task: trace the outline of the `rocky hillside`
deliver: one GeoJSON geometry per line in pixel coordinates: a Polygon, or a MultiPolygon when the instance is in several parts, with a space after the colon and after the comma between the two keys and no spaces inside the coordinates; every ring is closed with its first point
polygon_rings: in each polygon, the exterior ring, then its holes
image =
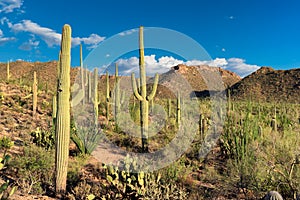
{"type": "Polygon", "coordinates": [[[249,99],[265,101],[272,102],[284,102],[299,103],[300,99],[300,68],[296,69],[286,70],[275,70],[270,67],[263,67],[246,77],[231,87],[231,94],[234,99],[249,99]]]}
{"type": "Polygon", "coordinates": [[[170,97],[170,92],[173,93],[177,91],[184,92],[186,89],[195,94],[189,94],[190,96],[205,97],[209,96],[210,92],[220,91],[220,89],[225,89],[233,85],[242,79],[236,74],[227,70],[217,67],[211,67],[206,65],[194,66],[188,66],[180,64],[181,65],[174,66],[171,70],[164,74],[160,75],[160,84],[161,84],[158,88],[158,96],[170,97]],[[172,91],[167,92],[171,89],[172,91]]]}

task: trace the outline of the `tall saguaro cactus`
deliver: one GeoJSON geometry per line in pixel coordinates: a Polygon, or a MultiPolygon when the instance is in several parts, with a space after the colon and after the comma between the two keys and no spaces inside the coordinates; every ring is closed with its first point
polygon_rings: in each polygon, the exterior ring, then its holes
{"type": "Polygon", "coordinates": [[[109,114],[110,110],[109,107],[110,109],[109,103],[110,105],[110,91],[109,78],[109,74],[107,70],[106,72],[106,118],[108,122],[109,120],[109,114]]]}
{"type": "Polygon", "coordinates": [[[82,56],[82,44],[80,44],[80,71],[81,79],[80,77],[81,81],[81,88],[83,95],[82,103],[84,106],[85,102],[85,88],[84,73],[83,61],[82,56]]]}
{"type": "Polygon", "coordinates": [[[142,149],[144,152],[148,152],[148,121],[149,105],[149,101],[151,101],[154,97],[156,93],[158,82],[159,77],[156,73],[155,78],[153,86],[151,93],[147,96],[146,77],[146,72],[144,58],[144,52],[143,31],[143,26],[141,26],[139,30],[139,60],[140,82],[140,87],[141,85],[140,91],[138,91],[135,79],[135,76],[133,72],[131,78],[131,79],[133,91],[135,96],[140,102],[140,119],[141,129],[142,145],[142,149]]]}
{"type": "Polygon", "coordinates": [[[57,88],[57,104],[56,125],[55,129],[56,135],[56,154],[55,158],[56,166],[55,164],[56,180],[55,189],[57,194],[65,193],[66,189],[67,172],[68,164],[69,149],[70,135],[70,79],[71,43],[71,27],[67,24],[63,26],[62,35],[60,54],[60,66],[58,83],[57,88]]]}
{"type": "Polygon", "coordinates": [[[36,72],[35,70],[34,72],[33,76],[34,75],[32,88],[33,94],[33,113],[32,111],[33,117],[36,115],[37,105],[37,89],[38,91],[37,87],[37,83],[36,72]]]}
{"type": "Polygon", "coordinates": [[[177,102],[177,110],[176,121],[179,127],[180,124],[181,118],[181,97],[179,92],[178,91],[177,102]]]}
{"type": "Polygon", "coordinates": [[[95,68],[94,71],[94,97],[93,102],[95,114],[95,124],[99,123],[98,122],[98,114],[99,116],[98,112],[99,114],[98,110],[98,106],[100,103],[98,95],[98,68],[95,68]]]}
{"type": "Polygon", "coordinates": [[[115,102],[115,123],[117,126],[118,122],[118,115],[120,112],[120,88],[119,83],[118,70],[118,66],[116,62],[115,67],[115,100],[114,98],[115,102]]]}

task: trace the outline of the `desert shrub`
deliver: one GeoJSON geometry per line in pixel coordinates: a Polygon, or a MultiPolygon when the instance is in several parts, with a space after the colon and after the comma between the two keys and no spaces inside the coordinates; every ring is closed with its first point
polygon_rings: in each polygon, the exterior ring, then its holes
{"type": "Polygon", "coordinates": [[[3,136],[0,140],[0,149],[3,149],[5,151],[11,148],[14,144],[14,143],[9,137],[3,136]]]}
{"type": "Polygon", "coordinates": [[[44,148],[33,145],[25,146],[22,154],[17,156],[10,164],[10,166],[13,170],[17,178],[16,182],[23,192],[27,193],[38,194],[42,194],[53,185],[54,171],[54,151],[45,151],[44,148]]]}

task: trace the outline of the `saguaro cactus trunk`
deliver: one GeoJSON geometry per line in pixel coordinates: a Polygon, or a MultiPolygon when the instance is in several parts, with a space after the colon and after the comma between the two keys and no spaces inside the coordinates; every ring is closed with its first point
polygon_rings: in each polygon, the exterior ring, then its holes
{"type": "Polygon", "coordinates": [[[33,118],[36,114],[37,106],[37,89],[38,91],[37,86],[37,84],[36,71],[34,71],[33,86],[32,85],[33,97],[33,118]]]}
{"type": "Polygon", "coordinates": [[[110,91],[109,78],[109,74],[107,70],[106,73],[106,117],[107,121],[109,121],[110,105],[110,91]]]}
{"type": "Polygon", "coordinates": [[[95,124],[99,123],[98,122],[98,114],[99,116],[98,106],[100,103],[98,95],[98,68],[95,68],[94,71],[94,97],[93,102],[95,114],[95,124]]]}
{"type": "Polygon", "coordinates": [[[181,118],[181,97],[179,92],[178,91],[177,102],[177,110],[176,121],[179,127],[180,124],[181,118]]]}
{"type": "Polygon", "coordinates": [[[139,92],[136,85],[135,76],[133,72],[131,77],[132,81],[132,86],[135,97],[140,101],[140,118],[141,130],[142,144],[142,148],[143,152],[148,152],[148,121],[149,105],[149,101],[151,101],[154,97],[155,96],[159,77],[156,73],[155,78],[153,86],[151,93],[147,96],[146,77],[146,72],[144,58],[144,53],[143,32],[143,27],[141,26],[139,30],[139,61],[140,81],[140,85],[141,87],[139,92]]]}
{"type": "Polygon", "coordinates": [[[57,114],[55,131],[56,133],[56,158],[55,156],[56,166],[55,170],[56,174],[56,180],[55,189],[57,194],[61,194],[65,193],[66,189],[66,185],[68,162],[69,151],[70,131],[70,63],[71,59],[70,55],[71,51],[71,27],[68,25],[64,25],[62,32],[60,63],[59,78],[57,88],[57,114]]]}
{"type": "Polygon", "coordinates": [[[118,122],[118,115],[120,112],[120,90],[119,83],[118,70],[118,66],[116,62],[115,67],[115,114],[114,112],[115,116],[115,123],[117,126],[118,122]]]}
{"type": "Polygon", "coordinates": [[[82,103],[84,106],[85,102],[85,88],[84,73],[83,61],[82,56],[82,44],[80,44],[80,71],[81,79],[80,77],[81,81],[81,87],[83,95],[82,103]]]}

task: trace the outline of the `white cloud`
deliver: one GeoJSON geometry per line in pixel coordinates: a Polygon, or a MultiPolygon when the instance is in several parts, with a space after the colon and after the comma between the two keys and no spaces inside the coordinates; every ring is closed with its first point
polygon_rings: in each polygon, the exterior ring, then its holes
{"type": "Polygon", "coordinates": [[[196,60],[187,61],[185,64],[189,66],[198,65],[206,65],[216,67],[222,67],[227,65],[228,63],[226,59],[224,58],[216,58],[216,59],[208,61],[204,61],[196,60]]]}
{"type": "Polygon", "coordinates": [[[17,39],[13,37],[4,37],[3,31],[0,29],[0,46],[4,45],[6,43],[11,41],[15,41],[17,39]]]}
{"type": "MultiPolygon", "coordinates": [[[[145,62],[147,74],[148,76],[152,76],[156,73],[164,73],[170,70],[170,68],[179,64],[185,64],[189,66],[202,65],[206,65],[214,67],[220,67],[227,70],[234,72],[240,76],[244,77],[260,68],[260,67],[256,65],[246,64],[244,59],[236,58],[224,59],[226,58],[217,58],[213,60],[207,61],[193,60],[185,62],[177,59],[171,56],[164,56],[157,59],[155,55],[151,55],[149,56],[145,56],[145,62]]],[[[120,70],[122,70],[124,74],[129,74],[133,72],[138,73],[139,63],[139,59],[136,57],[132,57],[127,59],[120,59],[117,61],[120,70]]]]}
{"type": "Polygon", "coordinates": [[[129,30],[119,33],[120,36],[130,35],[131,34],[138,31],[138,29],[133,29],[129,30]]]}
{"type": "Polygon", "coordinates": [[[1,25],[4,25],[6,22],[8,26],[10,29],[12,26],[12,24],[7,17],[3,17],[3,19],[2,17],[0,21],[1,25]]]}
{"type": "Polygon", "coordinates": [[[224,48],[221,49],[222,52],[226,52],[226,49],[224,48]]]}
{"type": "MultiPolygon", "coordinates": [[[[157,60],[155,55],[151,55],[149,56],[145,56],[144,60],[145,60],[146,71],[148,76],[152,76],[156,73],[164,73],[168,71],[172,67],[183,63],[183,61],[179,60],[176,59],[172,57],[166,56],[161,57],[157,60]]],[[[122,69],[123,73],[125,74],[129,74],[133,72],[137,74],[139,73],[138,68],[139,70],[139,58],[135,57],[132,57],[128,59],[119,59],[117,62],[120,69],[122,69]]]]}
{"type": "Polygon", "coordinates": [[[0,3],[0,13],[10,13],[12,12],[16,9],[20,9],[23,3],[23,0],[1,0],[0,3]]]}
{"type": "Polygon", "coordinates": [[[19,45],[19,49],[26,51],[29,51],[33,49],[37,49],[40,42],[41,41],[36,41],[34,35],[33,37],[26,42],[24,42],[20,47],[19,45]]]}
{"type": "Polygon", "coordinates": [[[81,43],[83,43],[90,46],[86,47],[89,49],[93,49],[97,47],[97,45],[105,39],[105,37],[102,37],[96,34],[92,34],[88,37],[85,37],[81,38],[77,37],[72,40],[73,45],[77,46],[78,45],[81,43]]]}
{"type": "MultiPolygon", "coordinates": [[[[8,25],[11,29],[12,31],[17,32],[26,32],[39,36],[42,40],[46,42],[46,44],[50,47],[57,45],[58,47],[60,44],[61,38],[61,34],[49,28],[43,27],[38,24],[33,22],[30,20],[22,20],[20,23],[8,25]]],[[[105,38],[100,36],[96,34],[92,34],[88,37],[84,37],[82,38],[78,37],[72,38],[72,45],[75,46],[80,45],[78,44],[83,43],[85,44],[90,48],[95,48],[98,44],[99,43],[105,39],[105,38]]]]}
{"type": "Polygon", "coordinates": [[[242,77],[244,77],[259,69],[261,67],[257,65],[246,64],[244,59],[238,58],[230,58],[229,60],[228,58],[228,63],[224,68],[230,71],[232,71],[236,73],[242,77]]]}
{"type": "Polygon", "coordinates": [[[61,34],[57,33],[53,30],[48,28],[42,27],[36,23],[33,22],[29,20],[22,20],[20,23],[14,24],[10,27],[14,32],[28,32],[38,36],[47,43],[48,46],[51,47],[54,45],[59,45],[60,43],[61,38],[61,34]]]}

